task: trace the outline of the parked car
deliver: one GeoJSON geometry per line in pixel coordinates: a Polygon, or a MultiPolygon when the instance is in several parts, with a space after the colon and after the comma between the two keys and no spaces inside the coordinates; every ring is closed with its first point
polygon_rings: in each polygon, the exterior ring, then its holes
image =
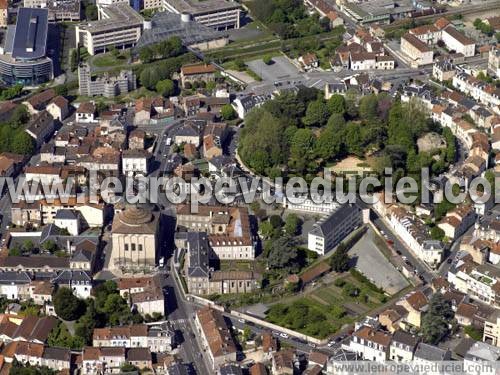
{"type": "Polygon", "coordinates": [[[280,333],[280,336],[283,338],[287,338],[285,339],[289,338],[289,335],[285,333],[280,333]]]}

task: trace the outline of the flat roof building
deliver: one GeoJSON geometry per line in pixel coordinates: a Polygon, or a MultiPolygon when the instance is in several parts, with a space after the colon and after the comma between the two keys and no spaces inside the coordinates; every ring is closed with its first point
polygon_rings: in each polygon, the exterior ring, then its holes
{"type": "Polygon", "coordinates": [[[16,24],[8,26],[2,53],[0,56],[0,79],[8,84],[12,84],[21,83],[25,85],[37,85],[48,81],[53,78],[53,64],[51,59],[47,55],[48,21],[48,11],[44,9],[20,8],[17,15],[16,24]]]}
{"type": "Polygon", "coordinates": [[[163,7],[170,12],[182,15],[183,18],[189,19],[200,23],[211,28],[218,30],[236,29],[240,27],[240,20],[241,8],[239,4],[233,1],[217,0],[206,0],[202,1],[190,0],[163,0],[163,7]]]}
{"type": "Polygon", "coordinates": [[[50,21],[54,21],[58,22],[65,21],[81,21],[81,7],[80,0],[53,0],[49,1],[45,0],[24,0],[24,7],[31,8],[39,8],[48,9],[48,17],[50,21]]]}
{"type": "Polygon", "coordinates": [[[98,53],[105,52],[111,47],[124,48],[135,46],[142,33],[144,19],[140,14],[135,11],[126,3],[119,3],[110,5],[103,5],[98,7],[99,20],[83,23],[76,26],[76,44],[85,47],[90,55],[94,55],[98,53]]]}

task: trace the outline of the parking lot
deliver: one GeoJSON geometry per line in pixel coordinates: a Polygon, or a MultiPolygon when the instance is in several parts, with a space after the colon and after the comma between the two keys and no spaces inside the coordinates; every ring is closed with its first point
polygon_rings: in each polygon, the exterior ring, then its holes
{"type": "Polygon", "coordinates": [[[274,63],[270,65],[266,65],[262,60],[263,59],[258,59],[247,62],[248,66],[265,81],[277,81],[285,79],[289,77],[296,76],[300,72],[286,57],[282,56],[278,56],[273,58],[274,63]]]}
{"type": "Polygon", "coordinates": [[[409,285],[408,282],[392,264],[388,260],[375,244],[374,239],[375,234],[370,227],[365,234],[349,251],[349,255],[355,260],[357,269],[379,287],[383,288],[386,292],[392,295],[409,285]]]}

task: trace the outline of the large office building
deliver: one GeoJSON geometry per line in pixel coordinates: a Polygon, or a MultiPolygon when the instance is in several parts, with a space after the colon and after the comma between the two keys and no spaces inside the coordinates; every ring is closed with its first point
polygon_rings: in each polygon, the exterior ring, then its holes
{"type": "Polygon", "coordinates": [[[308,234],[308,249],[317,253],[320,255],[324,255],[336,246],[351,232],[362,225],[363,221],[363,217],[362,210],[356,205],[347,203],[340,206],[315,224],[308,234]]]}
{"type": "Polygon", "coordinates": [[[240,20],[241,8],[239,4],[235,2],[222,0],[207,0],[203,1],[189,0],[163,0],[163,8],[168,11],[174,13],[179,14],[188,19],[217,30],[221,30],[236,29],[240,27],[240,20]]]}
{"type": "Polygon", "coordinates": [[[52,59],[47,56],[48,14],[47,9],[20,8],[17,17],[16,24],[8,26],[4,45],[0,55],[0,79],[7,84],[13,84],[20,83],[24,85],[31,86],[41,84],[53,79],[53,64],[52,59]]]}
{"type": "Polygon", "coordinates": [[[119,3],[108,5],[103,5],[98,7],[99,20],[82,23],[76,26],[76,44],[85,47],[90,55],[94,55],[98,53],[105,52],[111,47],[124,48],[135,46],[142,33],[144,19],[140,14],[135,11],[126,3],[119,3]]]}

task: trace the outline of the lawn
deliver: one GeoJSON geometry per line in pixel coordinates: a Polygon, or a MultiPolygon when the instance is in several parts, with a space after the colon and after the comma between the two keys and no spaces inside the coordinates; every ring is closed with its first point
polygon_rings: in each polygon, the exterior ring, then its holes
{"type": "Polygon", "coordinates": [[[311,293],[287,303],[278,303],[271,306],[267,317],[268,321],[314,337],[323,338],[330,336],[342,328],[345,324],[350,324],[360,317],[365,315],[371,310],[380,306],[386,302],[386,296],[375,289],[369,283],[346,273],[334,283],[318,287],[311,293]]]}
{"type": "Polygon", "coordinates": [[[108,53],[99,55],[93,58],[92,63],[94,66],[99,67],[109,67],[114,66],[123,65],[127,64],[127,61],[128,57],[126,51],[125,53],[121,53],[117,55],[115,55],[112,53],[108,53]]]}
{"type": "Polygon", "coordinates": [[[220,270],[223,271],[246,271],[253,270],[254,268],[254,263],[253,261],[235,260],[221,260],[220,263],[220,270]]]}

